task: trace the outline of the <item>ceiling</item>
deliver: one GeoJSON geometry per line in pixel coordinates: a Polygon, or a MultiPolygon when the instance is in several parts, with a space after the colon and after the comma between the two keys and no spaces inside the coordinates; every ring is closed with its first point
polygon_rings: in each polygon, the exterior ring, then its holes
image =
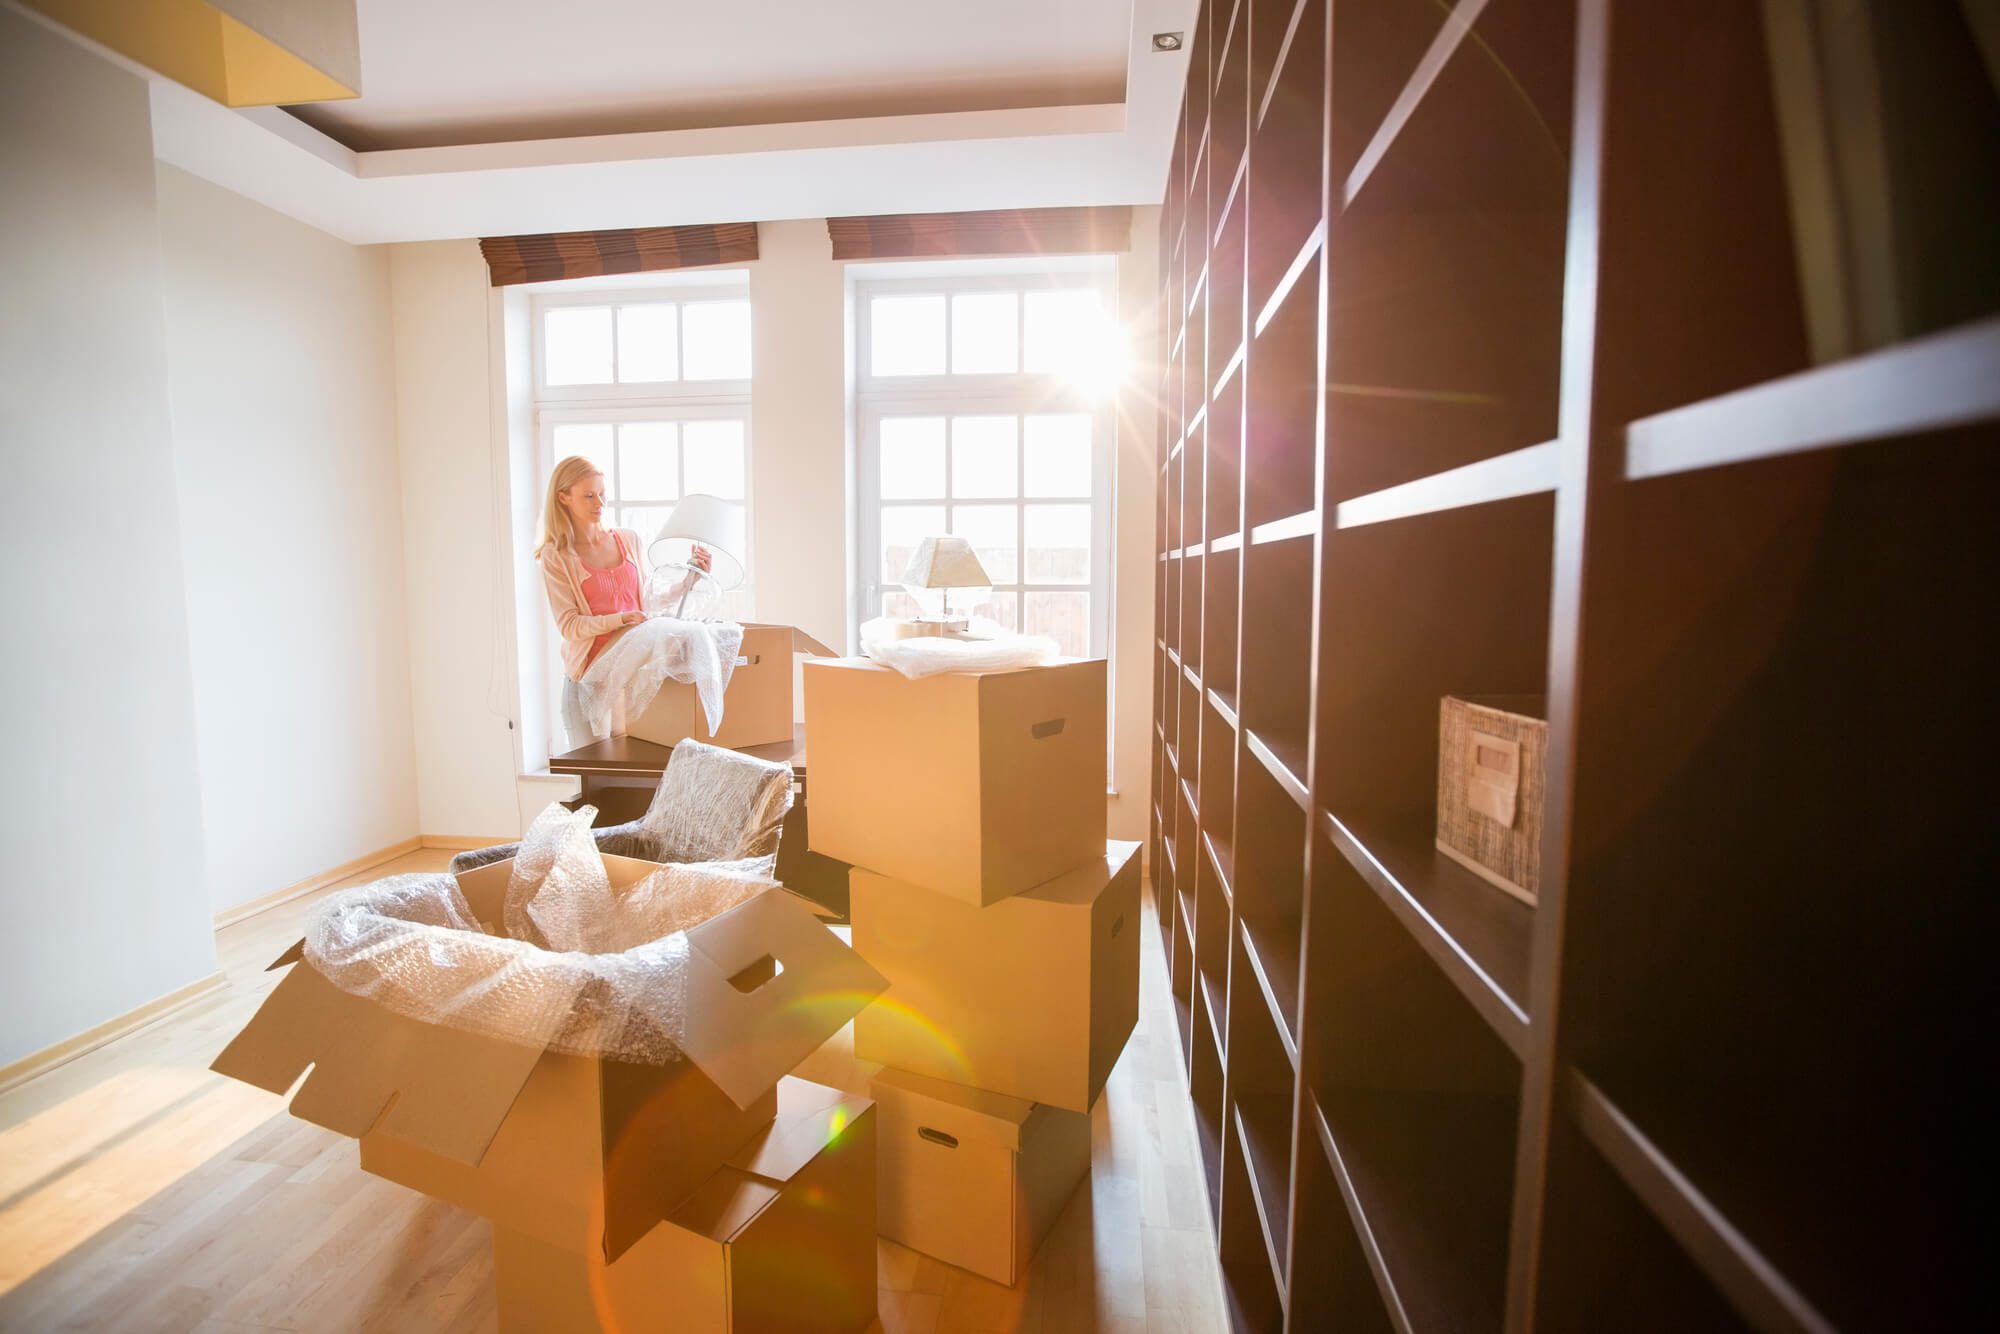
{"type": "Polygon", "coordinates": [[[360,98],[290,108],[299,118],[348,148],[363,151],[739,125],[1123,101],[1132,0],[760,0],[697,4],[634,0],[358,0],[363,92],[360,98]]]}
{"type": "Polygon", "coordinates": [[[232,110],[69,32],[69,36],[149,80],[156,158],[356,244],[628,227],[913,212],[1157,203],[1161,199],[1186,75],[1185,51],[1155,52],[1151,34],[1190,28],[1198,0],[706,0],[359,0],[363,96],[347,102],[232,110]]]}

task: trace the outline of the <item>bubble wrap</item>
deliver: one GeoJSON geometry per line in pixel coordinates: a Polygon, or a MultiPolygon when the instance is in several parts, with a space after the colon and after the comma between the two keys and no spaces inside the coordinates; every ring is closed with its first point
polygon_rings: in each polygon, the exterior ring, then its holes
{"type": "Polygon", "coordinates": [[[421,874],[392,877],[333,896],[313,917],[306,932],[305,958],[335,985],[414,1019],[566,1053],[658,1065],[679,1059],[685,1024],[687,931],[776,884],[739,862],[663,866],[623,890],[613,888],[587,829],[594,812],[586,807],[573,815],[554,804],[536,820],[523,843],[522,860],[542,869],[511,876],[504,911],[505,935],[492,934],[477,920],[451,875],[421,874]]]}
{"type": "Polygon", "coordinates": [[[724,711],[724,694],[740,650],[744,630],[740,624],[695,621],[656,616],[628,629],[599,654],[577,684],[580,708],[593,735],[601,739],[623,731],[627,720],[644,712],[666,681],[693,684],[711,734],[720,728],[724,711]]]}
{"type": "Polygon", "coordinates": [[[863,654],[887,665],[911,680],[949,672],[989,672],[1043,665],[1059,658],[1060,650],[1054,638],[1014,634],[989,621],[973,621],[968,630],[974,637],[925,635],[897,638],[890,618],[878,618],[862,624],[860,637],[863,654]]]}
{"type": "Polygon", "coordinates": [[[775,857],[784,818],[791,808],[793,775],[790,764],[773,762],[689,739],[675,745],[650,807],[637,823],[656,849],[650,859],[668,862],[694,862],[775,857]]]}
{"type": "MultiPolygon", "coordinates": [[[[735,751],[689,740],[675,745],[661,783],[640,819],[590,831],[599,851],[659,862],[739,862],[749,873],[768,876],[772,872],[785,818],[793,803],[791,766],[767,761],[735,751]]],[[[521,844],[511,843],[454,855],[450,868],[456,873],[521,855],[521,844]]]]}

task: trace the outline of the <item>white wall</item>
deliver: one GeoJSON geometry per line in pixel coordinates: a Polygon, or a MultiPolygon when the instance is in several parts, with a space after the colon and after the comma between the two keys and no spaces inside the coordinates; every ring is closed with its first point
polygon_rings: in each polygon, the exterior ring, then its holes
{"type": "Polygon", "coordinates": [[[521,828],[516,784],[515,681],[511,580],[506,559],[508,492],[504,440],[504,394],[496,348],[499,312],[477,242],[469,240],[389,246],[396,375],[396,426],[400,463],[413,736],[420,826],[425,835],[466,838],[511,837],[521,828]]]}
{"type": "Polygon", "coordinates": [[[170,382],[210,897],[217,910],[254,899],[418,834],[403,577],[402,497],[396,453],[387,256],[377,248],[357,248],[170,166],[161,165],[158,188],[170,382]]]}
{"type": "Polygon", "coordinates": [[[832,647],[848,645],[847,556],[852,545],[846,490],[852,471],[848,454],[845,362],[846,290],[844,267],[834,262],[824,219],[766,222],[759,225],[759,260],[748,265],[753,318],[750,493],[756,617],[764,621],[797,625],[832,647]]]}
{"type": "Polygon", "coordinates": [[[216,962],[205,889],[194,709],[171,440],[148,92],[144,83],[9,10],[0,10],[0,453],[11,500],[0,533],[0,606],[7,624],[0,676],[0,732],[7,753],[0,823],[0,1066],[209,976],[216,962]]]}

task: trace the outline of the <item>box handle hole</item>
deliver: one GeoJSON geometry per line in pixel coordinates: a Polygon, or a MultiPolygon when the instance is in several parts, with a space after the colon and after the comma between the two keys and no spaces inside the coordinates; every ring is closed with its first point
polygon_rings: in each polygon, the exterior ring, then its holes
{"type": "Polygon", "coordinates": [[[1109,934],[1111,939],[1116,939],[1122,930],[1124,919],[1122,912],[1114,921],[1109,934]]]}
{"type": "Polygon", "coordinates": [[[1056,718],[1031,725],[1031,734],[1036,740],[1046,739],[1058,735],[1064,730],[1065,720],[1061,718],[1056,718]]]}
{"type": "Polygon", "coordinates": [[[767,954],[756,960],[729,978],[730,985],[741,993],[748,994],[773,981],[784,972],[784,965],[773,956],[767,954]]]}
{"type": "Polygon", "coordinates": [[[953,1149],[957,1148],[959,1143],[957,1138],[945,1132],[926,1126],[920,1126],[917,1132],[920,1138],[953,1149]]]}

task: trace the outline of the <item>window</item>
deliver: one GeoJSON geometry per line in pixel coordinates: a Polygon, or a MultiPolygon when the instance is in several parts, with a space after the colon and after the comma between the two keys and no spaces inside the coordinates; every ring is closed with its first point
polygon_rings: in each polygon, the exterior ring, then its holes
{"type": "Polygon", "coordinates": [[[990,618],[1009,629],[1053,636],[1067,655],[1102,656],[1109,646],[1111,397],[1121,339],[1110,314],[1114,303],[1103,274],[1080,271],[1056,274],[871,281],[857,284],[861,617],[917,614],[920,605],[900,584],[914,547],[927,535],[952,534],[968,538],[994,583],[989,593],[956,595],[952,609],[990,618]]]}
{"type": "MultiPolygon", "coordinates": [[[[596,291],[538,295],[533,309],[536,412],[544,477],[560,458],[576,453],[590,458],[605,475],[611,525],[634,530],[649,545],[681,497],[694,493],[712,494],[747,510],[750,433],[751,315],[741,275],[717,283],[705,274],[705,285],[606,293],[596,291]]],[[[714,613],[742,620],[750,614],[748,574],[744,586],[726,593],[714,613]]],[[[748,550],[733,553],[748,566],[748,550]]]]}

